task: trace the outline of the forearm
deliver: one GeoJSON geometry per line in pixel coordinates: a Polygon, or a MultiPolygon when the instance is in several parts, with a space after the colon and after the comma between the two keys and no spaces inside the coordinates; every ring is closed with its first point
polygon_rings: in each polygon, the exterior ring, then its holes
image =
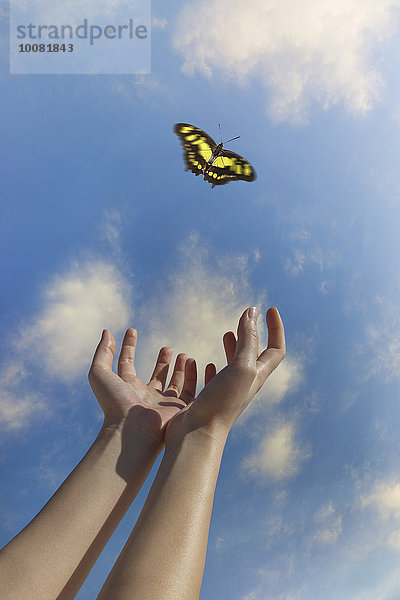
{"type": "Polygon", "coordinates": [[[0,553],[0,576],[3,600],[73,600],[105,545],[143,484],[159,452],[149,453],[139,441],[131,455],[129,470],[121,462],[122,433],[118,430],[102,430],[85,456],[49,501],[38,514],[0,553]]]}
{"type": "Polygon", "coordinates": [[[215,438],[203,433],[193,432],[183,439],[181,445],[173,449],[167,449],[140,517],[129,539],[97,600],[177,600],[199,600],[205,562],[209,528],[216,484],[226,437],[215,438]]]}

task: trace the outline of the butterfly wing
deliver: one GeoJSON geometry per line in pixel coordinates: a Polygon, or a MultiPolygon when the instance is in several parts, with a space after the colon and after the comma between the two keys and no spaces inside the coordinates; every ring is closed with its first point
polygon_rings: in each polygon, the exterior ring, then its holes
{"type": "Polygon", "coordinates": [[[184,150],[184,158],[186,166],[186,170],[190,170],[196,175],[200,175],[205,165],[208,161],[217,145],[211,137],[202,130],[192,125],[184,123],[177,123],[174,127],[174,131],[179,137],[184,150]]]}
{"type": "Polygon", "coordinates": [[[228,150],[222,150],[220,154],[209,168],[205,174],[205,179],[211,183],[213,188],[216,185],[223,185],[231,181],[242,180],[250,182],[256,180],[256,174],[254,169],[250,163],[243,157],[235,153],[228,150]]]}

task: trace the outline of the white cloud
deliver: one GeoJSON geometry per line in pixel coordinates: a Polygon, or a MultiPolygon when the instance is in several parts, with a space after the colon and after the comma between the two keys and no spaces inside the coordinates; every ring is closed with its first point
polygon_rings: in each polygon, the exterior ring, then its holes
{"type": "Polygon", "coordinates": [[[121,236],[122,220],[121,216],[119,212],[115,210],[106,212],[104,220],[100,223],[100,230],[102,238],[107,242],[115,254],[120,254],[121,244],[121,236]]]}
{"type": "Polygon", "coordinates": [[[309,449],[305,447],[301,448],[295,441],[295,427],[293,423],[288,422],[277,426],[273,432],[267,434],[261,442],[256,452],[250,456],[244,459],[241,466],[243,474],[254,475],[259,475],[279,481],[292,477],[298,473],[303,462],[311,456],[309,449]]]}
{"type": "Polygon", "coordinates": [[[297,356],[288,356],[268,378],[262,389],[256,395],[250,404],[238,419],[237,423],[243,425],[251,417],[257,414],[259,416],[261,412],[280,403],[288,394],[293,392],[298,389],[303,382],[305,377],[302,360],[297,356]]]}
{"type": "Polygon", "coordinates": [[[361,498],[361,508],[370,507],[376,512],[380,519],[376,524],[377,532],[377,538],[381,544],[385,544],[388,548],[399,551],[400,549],[400,531],[399,527],[400,519],[400,481],[396,479],[386,481],[377,481],[368,495],[361,498]]]}
{"type": "MultiPolygon", "coordinates": [[[[341,258],[340,253],[336,251],[327,251],[323,252],[319,246],[310,247],[311,239],[309,234],[303,230],[299,232],[294,232],[288,236],[288,239],[296,242],[297,247],[293,247],[292,252],[292,256],[285,259],[285,269],[292,275],[296,276],[302,273],[309,265],[316,265],[321,273],[337,265],[341,258]]],[[[328,281],[323,280],[320,285],[319,291],[324,294],[327,294],[328,281]]]]}
{"type": "Polygon", "coordinates": [[[215,546],[216,550],[220,550],[224,548],[226,542],[224,537],[220,536],[218,536],[215,542],[215,546]]]}
{"type": "Polygon", "coordinates": [[[19,387],[10,391],[2,389],[0,393],[0,421],[5,429],[14,430],[24,427],[31,419],[38,416],[38,412],[43,413],[45,406],[39,395],[34,393],[30,394],[25,392],[21,398],[19,387]]]}
{"type": "MultiPolygon", "coordinates": [[[[241,600],[266,600],[265,593],[260,591],[253,591],[248,593],[241,597],[241,600]]],[[[268,600],[299,600],[300,596],[296,594],[294,595],[290,593],[284,593],[277,595],[272,596],[268,593],[268,600]]],[[[286,574],[280,573],[281,577],[284,578],[286,574]]]]}
{"type": "Polygon", "coordinates": [[[298,388],[304,379],[303,368],[299,358],[290,357],[283,362],[282,362],[276,370],[271,374],[266,383],[261,393],[260,391],[260,396],[267,399],[270,404],[275,404],[281,402],[284,397],[298,388]]]}
{"type": "Polygon", "coordinates": [[[322,506],[314,515],[314,521],[318,523],[323,523],[327,521],[334,513],[335,515],[335,509],[332,501],[329,501],[326,505],[322,506]]]}
{"type": "Polygon", "coordinates": [[[5,429],[10,430],[17,430],[24,426],[33,418],[37,417],[38,415],[42,416],[45,411],[45,404],[40,395],[32,390],[29,385],[25,385],[28,375],[28,373],[24,365],[21,361],[16,361],[4,367],[0,375],[0,422],[5,429]]]}
{"type": "Polygon", "coordinates": [[[342,517],[336,510],[332,501],[329,501],[326,505],[322,506],[315,514],[313,519],[316,525],[316,528],[312,536],[312,541],[321,544],[331,544],[335,543],[342,531],[342,517]]]}
{"type": "Polygon", "coordinates": [[[388,542],[389,545],[397,550],[400,550],[400,530],[395,530],[397,531],[394,531],[389,535],[388,542]]]}
{"type": "Polygon", "coordinates": [[[175,48],[184,56],[183,71],[189,74],[199,71],[205,76],[226,77],[242,84],[252,77],[258,77],[265,86],[268,111],[274,120],[300,122],[305,119],[313,104],[317,103],[325,110],[341,103],[352,115],[364,116],[378,100],[383,86],[382,76],[372,60],[380,45],[396,31],[398,0],[343,0],[327,1],[306,0],[294,3],[290,0],[283,0],[274,3],[263,0],[254,0],[244,8],[241,0],[211,0],[206,3],[194,0],[185,5],[179,17],[174,38],[175,48]]]}
{"type": "Polygon", "coordinates": [[[400,520],[400,483],[394,480],[389,482],[377,482],[369,495],[362,498],[361,503],[363,507],[372,506],[380,515],[384,520],[393,517],[400,520]]]}
{"type": "Polygon", "coordinates": [[[291,275],[295,277],[299,276],[305,273],[306,269],[313,268],[313,270],[317,269],[321,279],[317,289],[319,293],[325,296],[330,292],[333,286],[333,282],[332,278],[327,278],[328,272],[332,273],[332,268],[337,266],[341,259],[341,254],[336,250],[322,249],[313,241],[309,232],[303,229],[299,229],[292,232],[285,237],[294,244],[291,249],[291,255],[282,259],[285,270],[291,275]]]}
{"type": "Polygon", "coordinates": [[[293,253],[294,254],[293,258],[287,257],[285,267],[290,274],[294,275],[298,275],[304,270],[304,266],[306,258],[305,254],[302,250],[295,249],[293,253]]]}
{"type": "Polygon", "coordinates": [[[373,376],[378,375],[382,378],[384,382],[399,378],[400,374],[400,312],[398,304],[390,300],[383,297],[377,297],[373,304],[369,309],[368,319],[365,329],[365,335],[362,343],[355,345],[354,352],[354,360],[357,364],[362,363],[364,381],[369,380],[373,376]],[[374,317],[371,320],[371,311],[374,317]]]}
{"type": "Polygon", "coordinates": [[[251,592],[247,594],[246,594],[243,596],[242,596],[241,600],[259,600],[260,597],[259,596],[256,592],[251,592]]]}
{"type": "Polygon", "coordinates": [[[57,276],[45,290],[43,296],[43,309],[31,326],[23,327],[17,347],[21,353],[27,354],[30,360],[35,361],[39,360],[46,370],[48,375],[67,381],[74,380],[88,370],[90,359],[98,342],[103,328],[108,328],[115,334],[121,331],[128,325],[129,307],[127,300],[129,289],[121,274],[111,265],[101,261],[95,261],[82,264],[75,264],[71,270],[62,276],[57,276]]]}
{"type": "Polygon", "coordinates": [[[311,240],[311,236],[310,232],[304,229],[299,229],[301,230],[296,230],[291,232],[288,236],[288,238],[292,241],[296,241],[304,245],[311,240]]]}
{"type": "Polygon", "coordinates": [[[324,295],[328,294],[329,290],[329,285],[328,281],[322,281],[318,290],[322,295],[324,295]]]}
{"type": "Polygon", "coordinates": [[[0,422],[9,430],[23,427],[51,410],[43,395],[36,391],[31,379],[39,363],[42,375],[68,382],[79,378],[88,371],[90,361],[101,334],[102,328],[107,328],[117,334],[128,326],[129,308],[129,288],[121,275],[113,266],[102,261],[94,261],[83,264],[75,264],[68,273],[55,277],[43,292],[43,303],[41,311],[31,320],[32,324],[21,325],[19,339],[14,342],[14,357],[3,369],[0,375],[1,392],[0,399],[0,422]]]}
{"type": "MultiPolygon", "coordinates": [[[[282,514],[278,514],[265,520],[265,530],[264,535],[265,541],[265,545],[268,550],[277,544],[278,545],[282,544],[289,545],[289,540],[303,531],[304,525],[302,518],[298,516],[296,520],[283,519],[282,514]]],[[[266,568],[267,572],[269,573],[270,569],[266,568]]],[[[282,509],[282,505],[278,508],[282,509]]],[[[259,574],[262,574],[259,569],[259,574]]]]}

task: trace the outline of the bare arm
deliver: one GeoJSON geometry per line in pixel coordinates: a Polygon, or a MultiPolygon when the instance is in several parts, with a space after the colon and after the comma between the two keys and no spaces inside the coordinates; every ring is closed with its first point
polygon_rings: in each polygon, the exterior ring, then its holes
{"type": "Polygon", "coordinates": [[[89,377],[91,385],[104,412],[104,424],[96,440],[82,460],[36,517],[0,552],[1,600],[70,600],[75,597],[105,545],[140,489],[163,445],[164,429],[170,417],[179,411],[179,405],[187,405],[177,398],[172,406],[168,401],[171,388],[174,394],[183,387],[186,355],[178,355],[170,384],[164,395],[161,391],[165,384],[172,351],[168,348],[161,349],[151,380],[147,386],[137,378],[134,366],[134,357],[137,336],[136,331],[129,329],[126,334],[119,359],[118,374],[112,372],[112,362],[115,350],[114,338],[106,329],[96,351],[89,377]]]}
{"type": "Polygon", "coordinates": [[[0,553],[0,576],[3,600],[53,600],[57,599],[68,600],[74,598],[105,545],[140,489],[158,453],[151,454],[144,448],[137,447],[136,453],[131,458],[131,481],[126,481],[117,473],[116,465],[121,452],[121,431],[102,429],[97,438],[85,456],[49,501],[32,521],[0,553]]]}
{"type": "Polygon", "coordinates": [[[225,441],[223,436],[219,439],[196,432],[184,438],[179,446],[166,450],[157,475],[139,519],[98,599],[103,600],[137,600],[145,598],[149,600],[193,600],[199,597],[205,564],[207,543],[215,489],[225,441]]]}
{"type": "MultiPolygon", "coordinates": [[[[140,517],[118,560],[98,597],[98,600],[191,600],[198,600],[203,576],[214,493],[224,447],[230,429],[235,421],[285,355],[284,329],[277,309],[270,309],[267,318],[269,337],[268,348],[259,356],[257,328],[254,321],[250,320],[246,310],[239,322],[237,342],[232,331],[224,335],[224,342],[228,365],[217,376],[213,364],[206,367],[206,386],[198,396],[168,422],[165,437],[165,453],[158,472],[140,517]]],[[[194,360],[188,359],[186,363],[186,386],[196,386],[196,368],[194,360]]]]}

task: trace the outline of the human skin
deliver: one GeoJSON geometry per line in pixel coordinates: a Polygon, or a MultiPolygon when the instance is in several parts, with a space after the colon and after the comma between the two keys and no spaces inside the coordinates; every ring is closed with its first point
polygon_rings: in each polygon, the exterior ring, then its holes
{"type": "Polygon", "coordinates": [[[89,375],[90,384],[104,413],[104,422],[96,439],[86,455],[34,519],[0,551],[1,600],[70,600],[75,597],[105,545],[139,491],[163,446],[164,432],[167,422],[194,398],[193,384],[184,385],[185,354],[178,355],[170,382],[166,388],[167,374],[173,351],[165,346],[160,350],[153,374],[147,386],[136,376],[134,361],[137,333],[134,329],[127,329],[118,362],[118,375],[111,370],[115,348],[114,338],[108,330],[104,331],[93,360],[89,375]],[[182,399],[175,398],[177,389],[182,399]]]}
{"type": "MultiPolygon", "coordinates": [[[[233,332],[226,333],[223,339],[228,365],[217,374],[214,364],[206,365],[205,386],[197,398],[193,399],[168,421],[165,431],[165,453],[141,514],[125,546],[99,595],[97,600],[198,600],[204,571],[209,528],[215,489],[224,448],[230,429],[268,377],[285,357],[285,340],[283,324],[276,308],[270,308],[267,314],[268,348],[260,354],[256,321],[258,316],[247,309],[240,319],[236,338],[233,332]]],[[[192,391],[197,378],[195,361],[190,359],[186,361],[184,385],[189,385],[192,391]]]]}

